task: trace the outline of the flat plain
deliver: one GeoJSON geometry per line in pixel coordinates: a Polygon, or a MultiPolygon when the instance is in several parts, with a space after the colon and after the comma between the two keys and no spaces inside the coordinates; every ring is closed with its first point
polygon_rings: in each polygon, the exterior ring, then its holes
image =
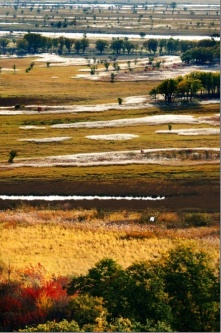
{"type": "MultiPolygon", "coordinates": [[[[117,74],[111,64],[107,72],[102,62],[110,55],[94,54],[95,37],[91,38],[87,55],[60,56],[49,53],[29,55],[25,57],[7,57],[3,55],[0,59],[0,117],[1,121],[0,142],[0,196],[7,195],[45,196],[52,195],[79,195],[124,196],[123,200],[85,200],[54,202],[0,199],[0,210],[2,257],[6,263],[11,263],[15,273],[29,264],[41,263],[50,275],[55,274],[60,275],[84,273],[104,256],[111,256],[125,267],[136,261],[157,257],[180,242],[204,249],[217,259],[219,250],[219,101],[203,99],[187,103],[176,102],[166,106],[160,98],[156,101],[149,96],[149,91],[164,79],[196,71],[199,67],[182,65],[178,55],[156,56],[156,61],[163,61],[161,68],[144,72],[150,57],[145,50],[140,51],[143,40],[139,35],[143,28],[150,33],[161,34],[165,31],[172,35],[210,35],[217,32],[219,11],[211,7],[195,11],[177,7],[174,11],[169,7],[131,8],[91,9],[62,7],[49,12],[47,7],[36,6],[32,8],[1,8],[0,13],[5,15],[6,23],[18,23],[15,30],[26,29],[25,22],[38,32],[61,32],[59,28],[50,25],[70,15],[77,17],[77,25],[73,27],[67,26],[62,33],[79,33],[90,32],[135,33],[139,51],[129,55],[119,55],[118,60],[121,69],[117,74]],[[126,200],[126,196],[166,197],[158,201],[126,200]],[[95,76],[91,74],[88,60],[97,64],[95,76]],[[17,153],[13,163],[7,163],[11,150],[17,153]],[[150,224],[150,216],[155,216],[156,224],[150,224]],[[116,74],[115,81],[111,83],[111,72],[116,74]],[[33,69],[27,73],[26,69],[34,62],[33,69]],[[100,26],[101,19],[104,26],[100,26]]],[[[218,71],[218,66],[203,66],[200,70],[218,71]]],[[[4,25],[2,33],[8,28],[4,25]]]]}

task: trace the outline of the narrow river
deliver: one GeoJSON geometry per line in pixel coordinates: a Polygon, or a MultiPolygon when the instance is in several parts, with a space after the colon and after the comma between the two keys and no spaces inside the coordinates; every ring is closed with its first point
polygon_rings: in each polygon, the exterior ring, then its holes
{"type": "Polygon", "coordinates": [[[115,200],[119,201],[121,200],[125,200],[134,201],[132,200],[141,201],[146,201],[150,200],[154,201],[159,200],[166,200],[165,196],[142,196],[144,197],[138,196],[96,196],[98,195],[90,196],[84,196],[72,195],[68,196],[58,195],[38,196],[34,195],[0,195],[0,199],[3,200],[15,200],[33,201],[37,200],[50,201],[63,201],[70,200],[74,201],[85,200],[115,200]]]}
{"type": "MultiPolygon", "coordinates": [[[[189,36],[191,35],[165,35],[167,34],[162,35],[146,34],[144,39],[143,40],[152,38],[157,39],[167,39],[172,38],[174,39],[195,41],[207,39],[211,39],[211,36],[205,35],[206,36],[195,35],[189,36]]],[[[140,35],[138,34],[133,34],[101,33],[88,33],[86,34],[89,40],[90,38],[101,39],[123,38],[125,38],[126,37],[130,39],[141,39],[140,35]]],[[[67,38],[76,39],[80,39],[83,37],[83,33],[75,33],[59,32],[53,33],[55,32],[42,32],[32,31],[32,33],[38,33],[42,35],[43,36],[53,38],[58,38],[62,36],[67,38]]],[[[11,31],[0,31],[0,36],[5,36],[9,35],[18,36],[22,36],[28,33],[28,31],[14,31],[11,35],[11,31]]],[[[221,39],[218,37],[213,38],[217,41],[221,39]]]]}

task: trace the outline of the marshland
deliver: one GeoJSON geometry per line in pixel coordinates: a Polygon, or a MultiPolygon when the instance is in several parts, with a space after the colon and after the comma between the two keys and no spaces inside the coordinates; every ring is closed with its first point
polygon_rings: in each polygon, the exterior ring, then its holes
{"type": "Polygon", "coordinates": [[[0,330],[5,331],[168,331],[217,331],[219,324],[219,276],[217,263],[219,259],[220,152],[219,145],[219,2],[170,2],[162,4],[127,1],[102,3],[78,1],[54,1],[5,1],[0,4],[0,188],[0,236],[1,240],[0,263],[0,330]]]}

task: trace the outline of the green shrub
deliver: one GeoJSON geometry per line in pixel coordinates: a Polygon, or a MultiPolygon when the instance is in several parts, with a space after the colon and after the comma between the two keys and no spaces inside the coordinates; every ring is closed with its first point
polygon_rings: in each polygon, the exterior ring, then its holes
{"type": "Polygon", "coordinates": [[[197,213],[193,213],[191,214],[187,214],[184,219],[185,222],[187,227],[196,226],[194,227],[208,226],[210,223],[210,217],[209,219],[208,215],[205,215],[197,213]]]}
{"type": "Polygon", "coordinates": [[[94,324],[96,319],[102,316],[108,312],[106,310],[103,306],[103,302],[102,298],[90,296],[91,295],[85,294],[87,295],[80,295],[71,299],[69,303],[68,308],[70,314],[70,318],[72,318],[78,322],[80,326],[87,324],[94,324]]]}
{"type": "Polygon", "coordinates": [[[38,326],[32,327],[27,327],[23,330],[19,330],[19,332],[80,332],[80,329],[78,323],[73,320],[69,322],[65,319],[59,322],[51,321],[47,321],[46,323],[37,325],[38,326]]]}
{"type": "Polygon", "coordinates": [[[100,219],[104,219],[106,214],[104,210],[100,208],[97,208],[95,215],[95,218],[100,219]]]}

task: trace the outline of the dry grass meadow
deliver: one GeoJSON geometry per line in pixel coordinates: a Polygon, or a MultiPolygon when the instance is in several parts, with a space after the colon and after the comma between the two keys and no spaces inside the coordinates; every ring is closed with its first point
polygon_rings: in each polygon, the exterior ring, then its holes
{"type": "Polygon", "coordinates": [[[188,213],[183,214],[171,212],[147,211],[128,211],[108,212],[95,209],[87,210],[80,209],[74,210],[58,210],[36,209],[27,206],[11,211],[0,211],[0,224],[1,256],[6,266],[11,268],[11,278],[16,277],[18,271],[30,265],[35,266],[39,263],[45,268],[48,276],[83,274],[98,261],[106,256],[117,260],[124,268],[136,261],[158,258],[170,249],[178,244],[191,244],[198,248],[207,252],[211,255],[215,262],[219,254],[219,214],[202,214],[203,220],[208,222],[209,226],[193,227],[188,222],[188,213]],[[156,223],[150,225],[149,218],[150,213],[157,215],[156,223]]]}

